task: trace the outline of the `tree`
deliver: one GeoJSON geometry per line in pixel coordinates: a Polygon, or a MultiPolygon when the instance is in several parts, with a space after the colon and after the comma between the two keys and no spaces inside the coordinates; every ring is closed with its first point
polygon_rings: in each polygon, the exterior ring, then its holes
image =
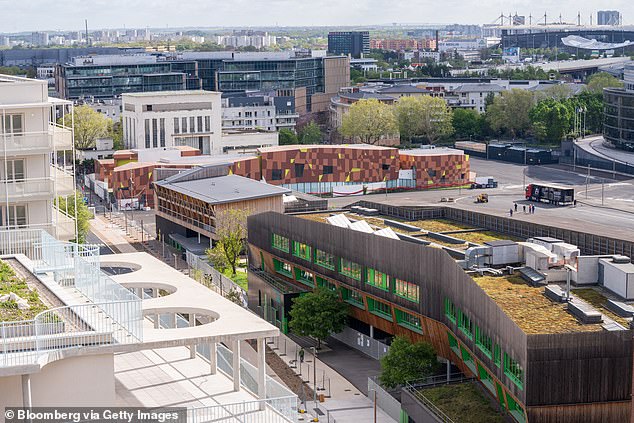
{"type": "MultiPolygon", "coordinates": [[[[74,108],[74,126],[75,148],[83,150],[95,147],[96,139],[107,134],[109,127],[109,119],[100,113],[95,111],[85,104],[74,108]]],[[[68,127],[72,126],[73,121],[71,115],[67,115],[61,119],[63,124],[68,127]]]]}
{"type": "Polygon", "coordinates": [[[573,96],[574,92],[571,86],[567,84],[554,84],[541,91],[535,92],[536,100],[538,101],[550,99],[559,101],[563,101],[573,96]]]}
{"type": "Polygon", "coordinates": [[[359,139],[361,142],[369,144],[377,144],[381,138],[390,135],[396,134],[398,130],[396,119],[392,110],[392,106],[382,103],[375,99],[362,99],[351,105],[349,111],[343,116],[341,128],[339,130],[344,137],[351,139],[359,139]]]}
{"type": "MultiPolygon", "coordinates": [[[[431,144],[435,143],[440,137],[453,134],[452,118],[453,116],[451,110],[442,98],[426,96],[410,97],[401,98],[395,109],[395,113],[399,124],[399,128],[404,128],[408,133],[425,138],[431,144]]],[[[411,135],[407,140],[411,140],[411,135]]]]}
{"type": "Polygon", "coordinates": [[[241,292],[237,289],[233,287],[230,291],[225,294],[225,298],[226,298],[238,305],[243,306],[244,306],[244,304],[242,300],[242,296],[241,292]]]}
{"type": "Polygon", "coordinates": [[[57,208],[65,213],[69,216],[76,218],[77,222],[77,237],[74,241],[78,243],[85,243],[87,234],[90,228],[90,220],[93,216],[85,203],[82,194],[76,190],[75,195],[70,195],[66,197],[57,197],[56,204],[57,208]],[[75,205],[77,205],[77,212],[75,215],[75,205]]]}
{"type": "Polygon", "coordinates": [[[118,121],[108,120],[108,136],[113,139],[113,150],[120,150],[124,148],[123,139],[123,128],[122,117],[120,117],[118,121]]]}
{"type": "Polygon", "coordinates": [[[411,343],[406,337],[396,337],[391,344],[388,354],[381,358],[380,362],[381,366],[380,382],[388,388],[394,388],[398,385],[414,380],[423,378],[433,374],[438,365],[436,354],[431,344],[424,342],[411,343]]]}
{"type": "Polygon", "coordinates": [[[510,91],[506,91],[495,97],[493,103],[487,108],[486,115],[487,119],[493,130],[506,132],[514,137],[522,134],[531,127],[531,123],[529,117],[529,113],[534,103],[534,101],[532,93],[524,90],[516,89],[510,91]]]}
{"type": "Polygon", "coordinates": [[[322,134],[320,129],[318,125],[314,121],[310,121],[307,125],[303,126],[299,132],[298,136],[298,140],[300,144],[320,144],[322,141],[322,134]]]}
{"type": "Polygon", "coordinates": [[[600,72],[590,76],[587,80],[587,84],[586,89],[588,92],[598,94],[598,93],[602,94],[604,88],[623,88],[623,82],[618,79],[610,74],[605,72],[600,72]]]}
{"type": "Polygon", "coordinates": [[[531,110],[529,114],[535,135],[542,141],[546,141],[552,143],[560,143],[564,136],[570,131],[572,114],[568,107],[564,103],[553,100],[545,100],[540,102],[531,110]]]}
{"type": "Polygon", "coordinates": [[[465,138],[473,136],[478,137],[481,135],[481,119],[479,114],[475,110],[458,108],[453,111],[453,117],[452,122],[456,137],[461,138],[465,138]]]}
{"type": "Polygon", "coordinates": [[[223,273],[229,266],[228,262],[226,258],[225,253],[220,243],[216,243],[214,247],[206,250],[207,259],[211,263],[213,267],[221,273],[223,273]]]}
{"type": "Polygon", "coordinates": [[[321,342],[327,337],[333,333],[337,333],[342,331],[345,325],[348,311],[348,306],[339,300],[337,293],[327,289],[320,288],[313,292],[303,294],[293,299],[290,314],[289,328],[295,333],[301,336],[310,336],[318,339],[318,349],[321,345],[321,342]]]}
{"type": "Polygon", "coordinates": [[[246,237],[246,218],[248,214],[248,210],[240,209],[228,209],[216,214],[216,234],[218,238],[213,249],[205,251],[213,263],[215,257],[224,256],[227,266],[231,268],[233,277],[236,275],[236,269],[238,260],[243,248],[243,242],[246,237]]]}
{"type": "Polygon", "coordinates": [[[297,134],[296,134],[291,130],[287,128],[282,128],[279,132],[279,145],[293,145],[298,144],[298,139],[297,134]]]}

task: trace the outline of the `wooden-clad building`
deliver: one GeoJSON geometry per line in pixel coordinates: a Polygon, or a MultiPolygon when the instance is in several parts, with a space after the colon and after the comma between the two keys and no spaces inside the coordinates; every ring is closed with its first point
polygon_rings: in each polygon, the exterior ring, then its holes
{"type": "Polygon", "coordinates": [[[601,324],[583,324],[567,311],[564,304],[553,302],[543,294],[544,288],[529,286],[514,275],[474,277],[463,270],[449,254],[440,249],[281,214],[269,212],[251,216],[248,220],[249,263],[258,270],[249,273],[249,307],[260,314],[273,312],[274,316],[265,316],[285,329],[288,304],[283,303],[298,292],[321,287],[337,290],[342,300],[350,304],[350,315],[357,320],[392,335],[404,335],[413,340],[424,340],[433,344],[438,354],[452,361],[466,374],[475,376],[518,422],[562,422],[617,423],[630,421],[632,374],[632,331],[622,326],[611,327],[601,324]]]}

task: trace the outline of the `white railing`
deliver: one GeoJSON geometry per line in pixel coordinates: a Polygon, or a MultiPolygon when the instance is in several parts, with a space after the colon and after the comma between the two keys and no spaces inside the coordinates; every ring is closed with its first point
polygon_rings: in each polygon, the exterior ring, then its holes
{"type": "Polygon", "coordinates": [[[42,178],[36,178],[20,180],[0,180],[0,201],[7,200],[11,202],[23,199],[26,197],[37,197],[52,198],[54,191],[54,183],[51,177],[46,177],[42,178]]]}
{"type": "Polygon", "coordinates": [[[297,396],[284,397],[217,405],[213,406],[199,407],[188,409],[188,422],[194,423],[203,422],[234,423],[287,423],[297,421],[297,396]]]}

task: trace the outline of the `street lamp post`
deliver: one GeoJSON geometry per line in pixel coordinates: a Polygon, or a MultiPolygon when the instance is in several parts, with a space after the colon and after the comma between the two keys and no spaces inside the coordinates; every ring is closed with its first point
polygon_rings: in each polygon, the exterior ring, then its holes
{"type": "Polygon", "coordinates": [[[316,399],[317,401],[316,394],[317,389],[316,386],[316,372],[317,356],[316,347],[312,346],[311,349],[313,353],[313,400],[316,407],[316,399]]]}

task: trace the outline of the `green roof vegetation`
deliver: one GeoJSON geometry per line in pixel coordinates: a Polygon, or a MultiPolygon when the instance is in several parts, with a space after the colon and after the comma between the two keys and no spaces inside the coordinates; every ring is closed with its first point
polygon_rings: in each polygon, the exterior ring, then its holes
{"type": "Polygon", "coordinates": [[[0,261],[0,296],[7,294],[13,293],[26,300],[31,308],[20,311],[17,302],[11,300],[0,303],[0,321],[12,321],[31,320],[39,313],[49,308],[40,300],[38,292],[29,288],[25,280],[17,276],[13,268],[4,261],[0,261]]]}
{"type": "Polygon", "coordinates": [[[417,393],[423,395],[450,418],[455,422],[484,423],[502,423],[505,421],[501,414],[494,409],[490,402],[476,386],[471,382],[458,384],[446,385],[424,389],[417,393]]]}
{"type": "Polygon", "coordinates": [[[606,306],[608,298],[596,289],[590,288],[585,288],[581,289],[572,289],[571,293],[585,301],[597,309],[603,314],[626,328],[629,328],[629,321],[626,319],[617,315],[608,309],[606,306]]]}

